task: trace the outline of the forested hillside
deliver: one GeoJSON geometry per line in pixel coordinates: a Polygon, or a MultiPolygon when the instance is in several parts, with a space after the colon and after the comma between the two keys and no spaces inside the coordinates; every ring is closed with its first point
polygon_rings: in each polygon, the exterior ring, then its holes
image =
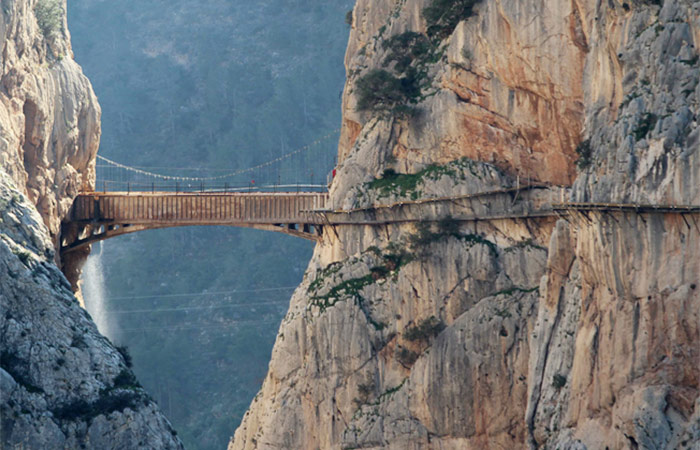
{"type": "MultiPolygon", "coordinates": [[[[206,0],[194,3],[181,0],[123,0],[118,2],[82,0],[68,2],[68,15],[75,56],[93,84],[103,110],[100,156],[156,172],[208,176],[249,167],[288,153],[334,131],[340,124],[340,99],[344,78],[343,56],[347,40],[346,14],[353,1],[287,0],[242,1],[206,0]]],[[[111,339],[130,350],[136,374],[174,424],[187,448],[223,448],[262,382],[276,332],[294,286],[299,283],[313,248],[310,242],[260,231],[219,228],[185,228],[139,233],[107,241],[93,249],[90,273],[100,261],[104,277],[104,295],[111,339]]],[[[281,179],[322,183],[334,163],[337,139],[333,136],[296,158],[270,168],[281,179]]],[[[96,301],[94,289],[86,291],[89,303],[96,301]]]]}

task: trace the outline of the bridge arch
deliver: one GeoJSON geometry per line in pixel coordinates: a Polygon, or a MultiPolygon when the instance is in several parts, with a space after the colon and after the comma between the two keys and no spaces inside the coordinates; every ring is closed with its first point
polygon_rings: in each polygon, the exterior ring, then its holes
{"type": "Polygon", "coordinates": [[[113,237],[144,230],[187,226],[210,225],[244,227],[278,232],[311,240],[318,240],[323,232],[324,216],[317,212],[325,209],[329,194],[322,192],[206,192],[192,193],[158,192],[92,192],[80,194],[75,200],[68,218],[64,223],[64,228],[79,227],[83,232],[64,232],[61,241],[61,255],[66,254],[85,247],[93,243],[113,237]]]}

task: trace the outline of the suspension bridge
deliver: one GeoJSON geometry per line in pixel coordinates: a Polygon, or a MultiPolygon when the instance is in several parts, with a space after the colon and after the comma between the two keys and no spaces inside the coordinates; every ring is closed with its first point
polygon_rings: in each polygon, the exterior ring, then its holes
{"type": "MultiPolygon", "coordinates": [[[[700,206],[676,205],[647,205],[620,203],[565,203],[568,193],[566,189],[540,184],[531,184],[469,194],[411,200],[347,210],[328,210],[328,187],[333,177],[328,177],[325,184],[299,183],[300,169],[292,170],[295,180],[290,180],[281,168],[269,170],[274,165],[301,155],[332,135],[270,161],[242,170],[196,176],[185,174],[156,172],[144,167],[131,167],[100,156],[97,185],[102,187],[102,191],[80,193],[64,226],[81,231],[64,233],[61,244],[61,254],[69,253],[105,239],[144,230],[184,226],[217,225],[244,227],[278,232],[311,240],[320,240],[326,228],[347,225],[377,225],[439,220],[449,215],[459,221],[526,220],[549,220],[575,213],[587,216],[590,212],[645,214],[680,214],[689,226],[688,215],[700,232],[695,216],[700,210],[700,206]],[[455,204],[464,214],[456,216],[450,214],[455,204]],[[242,183],[240,176],[251,178],[242,183]]],[[[316,166],[316,174],[325,168],[316,166]]],[[[306,174],[313,179],[313,170],[306,174]]]]}

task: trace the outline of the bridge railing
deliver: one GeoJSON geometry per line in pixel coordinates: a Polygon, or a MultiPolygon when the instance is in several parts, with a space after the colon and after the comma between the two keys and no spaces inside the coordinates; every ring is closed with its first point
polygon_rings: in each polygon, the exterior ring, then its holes
{"type": "Polygon", "coordinates": [[[165,224],[176,225],[198,224],[202,225],[227,224],[310,224],[317,223],[319,219],[312,211],[325,208],[328,195],[323,192],[312,192],[306,191],[298,193],[288,192],[269,193],[259,192],[235,192],[173,193],[157,191],[153,193],[145,192],[112,192],[102,193],[98,192],[82,194],[75,199],[71,213],[71,220],[75,222],[94,223],[161,225],[165,224]]]}
{"type": "Polygon", "coordinates": [[[178,193],[235,192],[324,192],[328,191],[328,185],[304,182],[280,183],[257,183],[253,182],[241,183],[222,183],[188,182],[155,183],[110,181],[102,180],[95,185],[95,192],[121,192],[125,193],[138,192],[163,192],[178,193]]]}

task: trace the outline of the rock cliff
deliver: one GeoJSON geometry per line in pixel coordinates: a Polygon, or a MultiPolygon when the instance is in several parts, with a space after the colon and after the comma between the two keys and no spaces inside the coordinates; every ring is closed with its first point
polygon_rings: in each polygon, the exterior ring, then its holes
{"type": "Polygon", "coordinates": [[[352,14],[338,171],[331,190],[332,206],[374,224],[328,227],[280,328],[266,380],[231,442],[229,449],[314,448],[698,448],[700,437],[700,218],[695,214],[572,213],[563,217],[521,217],[548,202],[562,201],[698,205],[700,68],[700,3],[691,1],[493,0],[448,2],[439,0],[358,0],[352,14]],[[511,189],[530,185],[521,195],[511,189]]]}
{"type": "Polygon", "coordinates": [[[4,448],[81,448],[104,449],[162,448],[175,449],[182,447],[169,423],[149,396],[140,386],[128,366],[129,362],[97,329],[89,315],[80,307],[65,278],[53,262],[54,252],[53,243],[41,218],[26,197],[15,188],[8,175],[0,172],[0,303],[2,307],[0,317],[0,444],[4,448]]]}
{"type": "Polygon", "coordinates": [[[182,446],[167,420],[136,380],[129,367],[130,361],[98,332],[91,318],[80,306],[68,282],[56,265],[56,254],[62,221],[79,189],[93,187],[95,158],[100,134],[100,109],[90,84],[72,58],[63,0],[3,0],[0,15],[0,162],[0,385],[0,448],[92,448],[97,449],[178,448],[182,446]]]}
{"type": "MultiPolygon", "coordinates": [[[[0,46],[2,53],[0,76],[0,162],[20,190],[36,205],[56,247],[59,239],[62,218],[66,216],[74,198],[80,190],[94,187],[95,175],[94,168],[100,133],[100,108],[91,86],[78,64],[74,61],[65,16],[65,2],[61,0],[35,0],[29,1],[3,0],[0,18],[0,46]]],[[[75,287],[79,276],[79,266],[85,255],[78,255],[63,266],[75,287]]]]}

